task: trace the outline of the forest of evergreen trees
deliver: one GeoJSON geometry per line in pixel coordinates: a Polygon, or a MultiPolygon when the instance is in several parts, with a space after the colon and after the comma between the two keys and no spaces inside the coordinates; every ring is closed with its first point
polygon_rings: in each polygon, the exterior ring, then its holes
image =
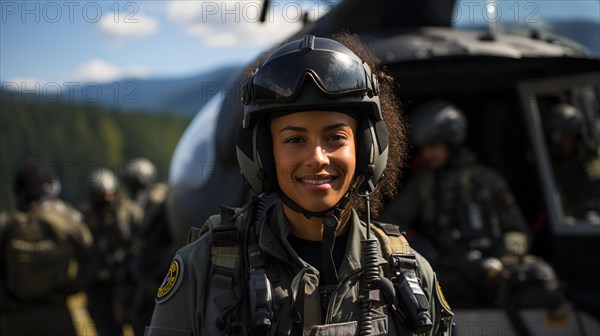
{"type": "Polygon", "coordinates": [[[0,109],[0,210],[6,210],[12,202],[11,190],[15,174],[26,157],[32,156],[38,158],[46,168],[56,171],[62,183],[61,197],[77,206],[86,199],[86,177],[100,167],[108,167],[118,173],[126,160],[135,157],[146,157],[155,163],[159,171],[159,179],[166,180],[171,157],[178,141],[190,120],[182,117],[167,113],[160,114],[141,111],[127,112],[105,108],[97,105],[56,102],[46,102],[35,99],[21,99],[3,94],[0,109]]]}

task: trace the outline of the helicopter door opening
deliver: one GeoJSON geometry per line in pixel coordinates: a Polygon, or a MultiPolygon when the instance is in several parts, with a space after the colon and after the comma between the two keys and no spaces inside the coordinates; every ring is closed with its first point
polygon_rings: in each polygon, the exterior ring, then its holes
{"type": "Polygon", "coordinates": [[[534,156],[542,188],[546,212],[554,236],[600,236],[600,71],[583,74],[519,82],[518,88],[522,105],[534,152],[534,156]]]}

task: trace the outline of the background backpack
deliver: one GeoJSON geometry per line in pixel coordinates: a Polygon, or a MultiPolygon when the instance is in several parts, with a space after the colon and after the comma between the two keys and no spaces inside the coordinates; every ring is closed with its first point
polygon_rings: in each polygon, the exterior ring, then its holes
{"type": "Polygon", "coordinates": [[[2,252],[3,275],[6,288],[16,299],[27,300],[42,300],[50,296],[67,294],[77,274],[77,267],[75,249],[72,239],[69,234],[69,225],[73,224],[68,217],[60,213],[52,211],[34,211],[27,213],[12,212],[9,216],[1,242],[2,252]]]}

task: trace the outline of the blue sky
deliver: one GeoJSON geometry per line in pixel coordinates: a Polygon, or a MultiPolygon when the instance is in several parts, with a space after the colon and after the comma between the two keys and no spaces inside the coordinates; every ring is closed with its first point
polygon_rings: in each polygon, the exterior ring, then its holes
{"type": "Polygon", "coordinates": [[[257,16],[257,7],[245,3],[223,2],[140,1],[134,2],[93,1],[80,3],[53,1],[3,1],[0,8],[0,78],[4,81],[19,79],[34,79],[44,82],[53,81],[58,82],[88,80],[108,81],[125,76],[148,77],[171,77],[189,75],[228,64],[247,61],[272,42],[276,42],[298,30],[302,25],[292,16],[294,8],[288,8],[291,18],[283,19],[273,14],[272,22],[266,25],[254,23],[257,16]],[[223,19],[221,11],[225,12],[223,19]]]}
{"type": "MultiPolygon", "coordinates": [[[[290,35],[301,27],[297,11],[301,7],[316,15],[323,15],[331,4],[317,1],[275,1],[267,25],[255,23],[261,1],[92,1],[83,2],[63,1],[11,1],[1,0],[0,5],[0,77],[1,81],[48,82],[87,81],[109,81],[125,77],[174,77],[191,75],[229,64],[248,61],[268,45],[290,35]]],[[[522,1],[498,0],[502,13],[502,21],[511,20],[540,19],[537,24],[541,24],[548,18],[575,16],[600,21],[600,0],[554,0],[522,1]]],[[[472,22],[483,22],[483,2],[463,1],[459,4],[463,14],[457,18],[459,25],[468,25],[472,22]],[[474,8],[474,17],[469,17],[468,2],[474,8]]]]}

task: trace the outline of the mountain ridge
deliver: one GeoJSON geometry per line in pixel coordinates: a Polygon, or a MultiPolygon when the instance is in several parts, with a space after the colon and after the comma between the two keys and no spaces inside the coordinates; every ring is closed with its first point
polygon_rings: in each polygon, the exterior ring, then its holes
{"type": "MultiPolygon", "coordinates": [[[[129,111],[143,110],[148,111],[169,111],[180,116],[193,117],[202,106],[218,92],[217,88],[240,69],[240,65],[231,65],[188,77],[176,78],[123,79],[108,83],[99,84],[100,89],[103,94],[94,102],[109,108],[114,108],[129,111]]],[[[81,91],[76,96],[75,102],[86,102],[86,95],[81,91]]]]}

